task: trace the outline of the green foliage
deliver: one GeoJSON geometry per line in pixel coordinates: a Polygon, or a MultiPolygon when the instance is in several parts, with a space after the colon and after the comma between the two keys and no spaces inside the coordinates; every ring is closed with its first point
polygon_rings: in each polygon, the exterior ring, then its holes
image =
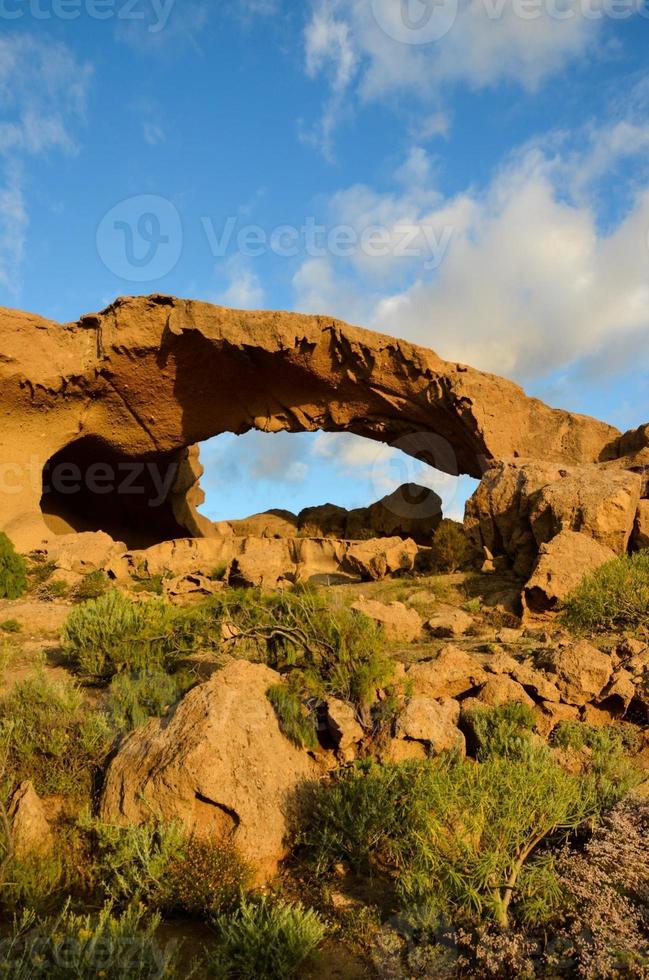
{"type": "Polygon", "coordinates": [[[184,671],[171,675],[160,669],[154,669],[146,672],[123,673],[117,674],[111,681],[106,700],[106,708],[111,726],[121,732],[128,732],[145,724],[151,718],[164,716],[195,683],[193,678],[184,671]]]}
{"type": "Polygon", "coordinates": [[[358,766],[341,774],[332,786],[315,789],[302,840],[321,871],[340,861],[348,861],[355,870],[386,869],[395,877],[402,900],[444,914],[489,916],[502,926],[508,925],[510,907],[522,871],[540,844],[555,832],[573,830],[589,818],[596,808],[589,781],[566,773],[555,763],[549,750],[542,747],[528,752],[524,761],[491,755],[481,764],[460,760],[439,760],[386,766],[358,766]]]}
{"type": "Polygon", "coordinates": [[[86,817],[79,824],[86,835],[89,862],[93,868],[94,888],[121,909],[136,901],[151,910],[182,912],[189,915],[205,917],[232,910],[238,903],[251,882],[251,870],[229,842],[191,838],[180,823],[151,823],[140,826],[119,827],[86,817]]]}
{"type": "Polygon", "coordinates": [[[145,578],[137,578],[133,588],[134,593],[148,593],[160,596],[164,595],[164,578],[162,574],[158,574],[145,578]]]}
{"type": "Polygon", "coordinates": [[[0,599],[18,599],[24,594],[28,586],[26,563],[22,557],[18,555],[11,541],[4,532],[0,532],[0,599]]]}
{"type": "MultiPolygon", "coordinates": [[[[378,623],[342,605],[334,606],[325,594],[308,587],[298,587],[279,593],[265,594],[255,590],[240,591],[228,590],[216,598],[222,621],[234,624],[240,632],[235,642],[253,644],[258,654],[272,667],[281,671],[292,669],[299,671],[303,693],[321,696],[328,693],[352,702],[367,711],[375,699],[375,691],[392,677],[393,665],[385,653],[385,639],[378,623]]],[[[300,685],[294,681],[294,690],[300,685]]]]}
{"type": "Polygon", "coordinates": [[[17,620],[13,619],[9,619],[2,622],[0,622],[0,628],[3,632],[11,634],[15,634],[21,632],[22,628],[21,624],[17,620]]]}
{"type": "Polygon", "coordinates": [[[109,904],[98,915],[78,915],[71,912],[69,902],[55,919],[38,919],[33,911],[25,911],[15,923],[12,934],[0,947],[0,975],[15,980],[94,980],[101,976],[106,980],[158,980],[175,975],[177,951],[174,947],[160,948],[155,937],[161,920],[157,917],[145,919],[143,910],[133,906],[117,917],[109,904]]]}
{"type": "Polygon", "coordinates": [[[58,599],[63,599],[67,597],[70,589],[69,583],[62,579],[50,579],[38,588],[37,595],[40,600],[44,602],[52,602],[58,599]]]}
{"type": "Polygon", "coordinates": [[[228,567],[228,562],[223,561],[217,564],[212,570],[209,575],[210,581],[223,581],[225,577],[228,567]]]}
{"type": "Polygon", "coordinates": [[[316,720],[314,714],[306,709],[300,697],[283,684],[277,684],[270,687],[267,692],[267,696],[277,716],[280,729],[285,736],[298,747],[305,747],[309,749],[315,749],[318,744],[316,725],[316,720]]]}
{"type": "Polygon", "coordinates": [[[46,909],[51,910],[52,906],[60,907],[61,899],[70,884],[66,866],[63,859],[57,855],[26,854],[19,856],[14,856],[9,863],[0,892],[0,899],[3,909],[14,911],[27,908],[37,910],[46,909]]]}
{"type": "Polygon", "coordinates": [[[214,923],[217,934],[216,946],[208,951],[208,962],[212,976],[219,978],[233,977],[258,978],[262,980],[279,980],[298,975],[298,970],[317,949],[325,934],[325,927],[316,913],[299,904],[291,905],[265,897],[255,903],[243,902],[239,910],[232,916],[219,916],[214,923]]]}
{"type": "Polygon", "coordinates": [[[492,708],[478,706],[470,713],[470,726],[476,742],[478,758],[482,761],[492,756],[521,760],[526,758],[532,748],[530,740],[535,724],[535,717],[531,708],[521,703],[512,702],[492,708]]]}
{"type": "Polygon", "coordinates": [[[109,589],[110,583],[106,574],[101,570],[95,570],[85,575],[82,580],[74,589],[72,595],[75,601],[82,602],[99,598],[109,589]]]}
{"type": "Polygon", "coordinates": [[[150,671],[160,669],[174,670],[181,658],[196,649],[200,639],[200,632],[194,628],[196,624],[190,611],[176,609],[159,598],[134,602],[115,589],[76,608],[70,613],[62,634],[64,648],[74,667],[82,676],[98,679],[108,679],[122,671],[150,671]]]}
{"type": "Polygon", "coordinates": [[[610,561],[586,576],[574,592],[569,596],[564,605],[563,618],[567,625],[579,631],[620,630],[634,630],[646,625],[649,614],[649,551],[645,550],[629,556],[621,556],[610,561]]]}
{"type": "Polygon", "coordinates": [[[185,842],[181,853],[173,858],[168,868],[166,879],[168,894],[167,904],[175,910],[190,915],[205,917],[233,911],[252,882],[252,871],[231,844],[226,841],[200,839],[191,837],[185,842]]]}
{"type": "Polygon", "coordinates": [[[7,758],[7,775],[14,780],[32,779],[39,794],[90,795],[93,781],[109,749],[112,738],[105,717],[87,706],[79,690],[69,681],[50,682],[40,673],[19,683],[6,695],[0,699],[0,741],[7,758]]]}
{"type": "Polygon", "coordinates": [[[43,555],[37,553],[30,556],[32,563],[29,570],[29,578],[31,589],[37,592],[52,576],[57,570],[57,566],[56,562],[46,560],[43,555]]]}
{"type": "Polygon", "coordinates": [[[462,524],[448,519],[443,519],[435,533],[432,545],[431,561],[433,570],[442,573],[453,573],[467,566],[473,556],[473,550],[462,524]]]}
{"type": "Polygon", "coordinates": [[[553,742],[559,748],[585,753],[588,767],[588,777],[592,785],[591,791],[596,801],[598,814],[604,813],[612,808],[643,780],[643,774],[630,757],[629,752],[637,747],[637,731],[630,725],[591,726],[581,722],[565,721],[559,724],[553,734],[553,742]]]}

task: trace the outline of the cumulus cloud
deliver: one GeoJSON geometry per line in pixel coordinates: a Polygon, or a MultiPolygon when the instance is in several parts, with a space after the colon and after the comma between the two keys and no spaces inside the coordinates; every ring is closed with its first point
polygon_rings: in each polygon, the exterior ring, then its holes
{"type": "Polygon", "coordinates": [[[225,306],[241,309],[259,309],[264,306],[265,292],[257,274],[236,255],[226,263],[226,269],[229,279],[229,283],[226,289],[217,295],[215,302],[225,306]]]}
{"type": "Polygon", "coordinates": [[[418,155],[409,157],[405,167],[429,190],[412,192],[402,183],[403,170],[395,176],[396,191],[382,194],[362,185],[344,190],[330,198],[330,211],[357,226],[381,221],[392,235],[398,225],[422,229],[414,240],[416,256],[396,258],[393,251],[376,259],[361,251],[343,264],[331,257],[305,262],[294,278],[297,306],[306,311],[317,297],[317,309],[353,318],[376,328],[431,347],[444,356],[526,381],[575,364],[589,374],[623,368],[632,352],[636,357],[649,347],[649,176],[641,169],[649,128],[638,120],[618,120],[597,130],[585,130],[580,150],[556,133],[544,141],[546,149],[530,144],[514,154],[482,190],[473,189],[447,200],[435,192],[434,175],[418,155]],[[616,166],[633,158],[638,181],[622,217],[601,219],[593,185],[616,166]],[[425,228],[431,228],[443,246],[434,265],[425,228]]]}
{"type": "MultiPolygon", "coordinates": [[[[526,17],[518,0],[448,0],[432,6],[427,0],[405,0],[405,5],[391,0],[316,0],[305,34],[306,69],[311,76],[321,75],[329,80],[330,92],[317,132],[326,150],[330,149],[332,133],[348,103],[346,92],[364,102],[393,97],[395,92],[406,90],[418,99],[439,100],[445,88],[461,83],[479,89],[509,80],[531,91],[573,59],[585,55],[598,39],[602,22],[597,4],[585,13],[585,4],[569,3],[570,17],[557,16],[555,12],[562,5],[539,2],[532,12],[528,3],[526,17]]],[[[438,113],[428,118],[434,122],[445,118],[438,113]]],[[[430,135],[436,135],[439,127],[434,124],[430,135]]],[[[424,126],[420,138],[426,138],[424,126]]]]}

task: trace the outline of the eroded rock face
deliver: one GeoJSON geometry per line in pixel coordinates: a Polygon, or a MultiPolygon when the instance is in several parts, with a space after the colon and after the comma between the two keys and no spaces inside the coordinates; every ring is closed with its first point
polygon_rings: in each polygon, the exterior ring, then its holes
{"type": "Polygon", "coordinates": [[[225,431],[346,431],[394,445],[445,472],[480,477],[489,463],[515,457],[540,458],[563,464],[587,463],[616,456],[620,433],[604,423],[547,407],[511,382],[439,358],[431,351],[325,317],[271,312],[243,312],[162,296],[120,299],[102,313],[83,316],[78,323],[62,325],[28,314],[5,309],[0,313],[3,344],[0,371],[0,458],[13,468],[0,500],[0,525],[23,550],[37,546],[47,533],[103,530],[134,548],[178,537],[213,534],[215,528],[195,510],[201,499],[196,444],[225,431]],[[63,470],[80,474],[76,494],[55,477],[63,470]],[[92,480],[101,482],[103,494],[93,493],[92,480]]]}
{"type": "Polygon", "coordinates": [[[281,681],[279,674],[262,665],[235,660],[185,696],[170,718],[153,721],[127,738],[108,768],[101,804],[101,818],[114,823],[144,823],[153,815],[166,820],[180,819],[190,831],[202,836],[229,834],[242,855],[251,862],[260,881],[272,877],[286,851],[285,842],[289,816],[300,786],[314,776],[314,767],[307,755],[296,748],[281,734],[275,713],[266,696],[267,688],[281,681]]]}

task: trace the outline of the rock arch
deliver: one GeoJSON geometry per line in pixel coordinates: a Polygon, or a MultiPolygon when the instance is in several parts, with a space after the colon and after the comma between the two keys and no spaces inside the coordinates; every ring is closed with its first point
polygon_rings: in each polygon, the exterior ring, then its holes
{"type": "Polygon", "coordinates": [[[530,458],[569,464],[590,463],[616,457],[619,431],[591,418],[554,409],[528,396],[513,383],[457,363],[446,362],[429,350],[326,317],[276,312],[241,312],[203,303],[157,295],[119,299],[104,311],[64,325],[13,310],[0,311],[0,524],[22,548],[34,547],[45,537],[82,522],[84,509],[103,506],[83,493],[44,500],[44,475],[57,463],[78,466],[85,481],[89,467],[103,464],[115,471],[127,464],[144,464],[174,475],[158,515],[160,523],[115,491],[104,496],[117,533],[124,513],[154,540],[172,535],[203,536],[213,532],[210,523],[195,510],[202,498],[196,444],[225,431],[346,431],[400,447],[445,472],[481,477],[492,462],[530,458]]]}

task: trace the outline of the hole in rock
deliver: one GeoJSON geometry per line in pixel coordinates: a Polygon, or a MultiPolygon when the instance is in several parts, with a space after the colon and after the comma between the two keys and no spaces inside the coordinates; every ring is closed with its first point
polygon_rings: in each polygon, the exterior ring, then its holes
{"type": "Polygon", "coordinates": [[[102,441],[93,437],[83,437],[59,452],[50,459],[43,472],[41,508],[47,527],[56,534],[90,531],[105,531],[117,540],[125,541],[129,548],[142,548],[167,540],[187,536],[187,531],[176,519],[172,504],[173,490],[179,470],[179,453],[162,454],[140,459],[129,459],[117,453],[102,441]]]}

